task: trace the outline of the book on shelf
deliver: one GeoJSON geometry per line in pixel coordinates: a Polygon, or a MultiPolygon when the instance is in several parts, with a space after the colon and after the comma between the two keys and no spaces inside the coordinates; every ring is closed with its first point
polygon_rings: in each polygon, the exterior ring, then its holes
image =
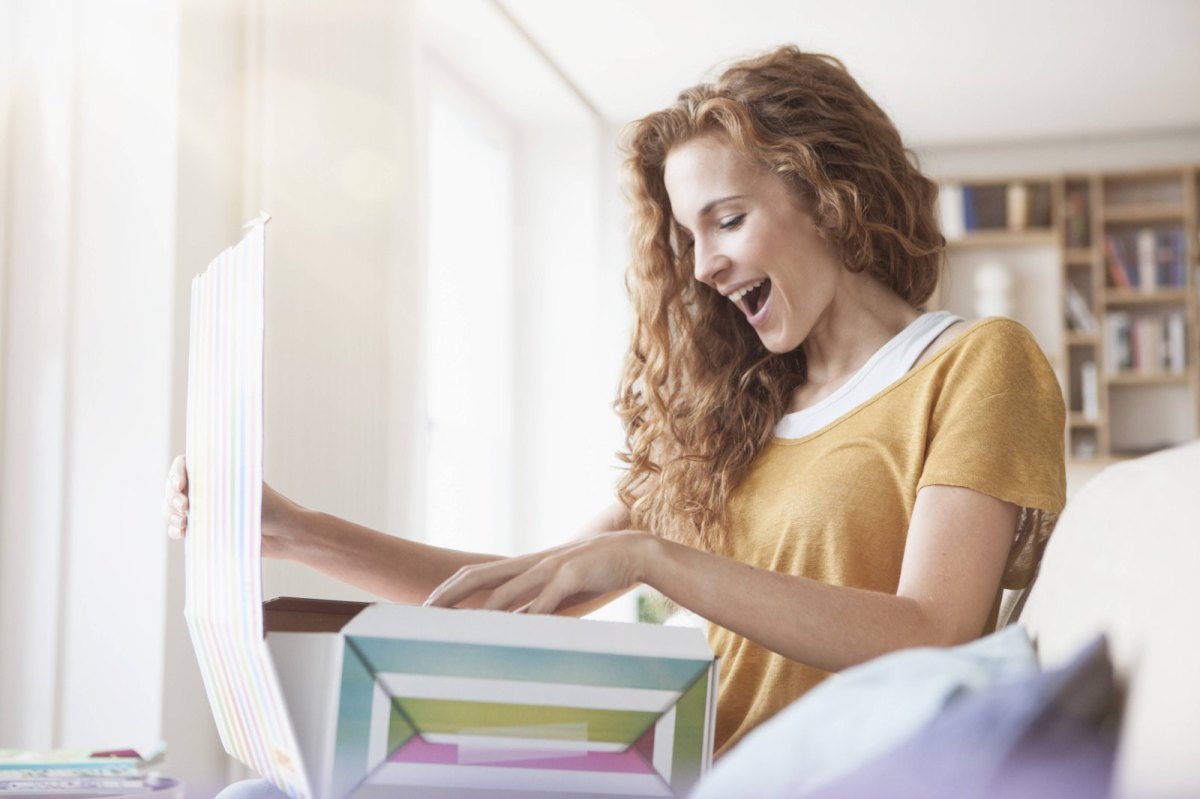
{"type": "Polygon", "coordinates": [[[1105,237],[1105,249],[1109,280],[1109,286],[1117,288],[1132,288],[1136,283],[1137,277],[1118,237],[1110,234],[1105,237]]]}
{"type": "Polygon", "coordinates": [[[1187,323],[1183,311],[1162,315],[1148,315],[1135,317],[1125,312],[1109,312],[1105,318],[1105,371],[1110,374],[1134,373],[1151,374],[1182,374],[1187,368],[1187,323]]]}
{"type": "Polygon", "coordinates": [[[1163,344],[1163,326],[1157,320],[1146,317],[1142,317],[1135,320],[1131,328],[1131,346],[1133,357],[1132,369],[1142,373],[1152,373],[1162,370],[1164,357],[1163,344]]]}
{"type": "Polygon", "coordinates": [[[1080,382],[1082,405],[1082,410],[1084,418],[1090,421],[1096,421],[1099,417],[1099,377],[1096,362],[1089,360],[1082,363],[1080,367],[1080,382]]]}
{"type": "Polygon", "coordinates": [[[1144,291],[1151,291],[1158,287],[1157,239],[1153,230],[1145,228],[1138,231],[1135,236],[1137,259],[1137,267],[1138,287],[1144,291]]]}
{"type": "Polygon", "coordinates": [[[1029,205],[1030,193],[1024,183],[1014,182],[1007,187],[1006,194],[1006,221],[1009,229],[1015,231],[1025,230],[1029,223],[1029,205]]]}
{"type": "Polygon", "coordinates": [[[960,239],[974,231],[1022,231],[1030,229],[1050,229],[1052,222],[1052,205],[1050,182],[1034,182],[1014,181],[1009,183],[969,183],[947,182],[939,186],[938,202],[939,216],[942,232],[947,240],[960,239]]]}
{"type": "Polygon", "coordinates": [[[1186,251],[1184,234],[1181,229],[1162,231],[1149,228],[1143,228],[1136,231],[1121,233],[1111,233],[1105,236],[1105,248],[1108,283],[1111,287],[1127,289],[1136,288],[1145,292],[1153,292],[1159,289],[1176,289],[1186,286],[1186,251]]]}
{"type": "Polygon", "coordinates": [[[1131,370],[1133,361],[1131,330],[1131,316],[1125,312],[1110,312],[1105,316],[1104,348],[1106,373],[1111,375],[1131,370]]]}
{"type": "Polygon", "coordinates": [[[1165,345],[1167,356],[1166,367],[1170,372],[1178,374],[1185,372],[1187,365],[1187,344],[1186,318],[1183,313],[1179,312],[1167,316],[1166,323],[1165,345]]]}
{"type": "Polygon", "coordinates": [[[1036,182],[1029,185],[1026,216],[1029,226],[1033,228],[1049,228],[1052,224],[1052,197],[1051,186],[1049,182],[1036,182]]]}
{"type": "Polygon", "coordinates": [[[963,186],[964,218],[964,225],[967,231],[986,230],[999,230],[1007,228],[1007,189],[1006,185],[986,184],[968,185],[963,186]]]}
{"type": "Polygon", "coordinates": [[[1082,248],[1089,247],[1091,243],[1089,218],[1088,195],[1086,188],[1080,187],[1072,187],[1067,190],[1065,206],[1066,226],[1066,246],[1070,248],[1082,248]]]}
{"type": "Polygon", "coordinates": [[[943,236],[948,240],[961,239],[965,234],[966,230],[964,221],[965,215],[963,193],[963,187],[956,183],[946,183],[940,185],[937,201],[940,225],[943,236]]]}
{"type": "Polygon", "coordinates": [[[1085,333],[1095,333],[1098,329],[1098,323],[1096,318],[1083,295],[1073,283],[1067,282],[1064,297],[1068,318],[1069,325],[1072,330],[1085,333]]]}
{"type": "Polygon", "coordinates": [[[1172,288],[1184,288],[1187,284],[1187,266],[1185,234],[1181,228],[1173,231],[1159,231],[1155,237],[1155,252],[1156,274],[1159,285],[1172,288]]]}

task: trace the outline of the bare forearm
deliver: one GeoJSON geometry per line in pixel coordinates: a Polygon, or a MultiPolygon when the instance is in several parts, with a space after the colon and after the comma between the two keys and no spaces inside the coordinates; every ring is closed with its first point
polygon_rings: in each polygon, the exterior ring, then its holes
{"type": "Polygon", "coordinates": [[[838,671],[902,647],[954,643],[947,640],[916,600],[890,594],[830,585],[800,577],[755,568],[742,563],[654,537],[644,581],[685,608],[768,649],[823,670],[838,671]]]}
{"type": "MultiPolygon", "coordinates": [[[[277,537],[282,539],[279,557],[299,562],[390,601],[420,604],[434,588],[463,566],[496,560],[498,556],[444,549],[392,536],[325,513],[305,510],[296,515],[289,527],[277,537]]],[[[487,596],[482,594],[463,605],[477,605],[487,596]]]]}
{"type": "MultiPolygon", "coordinates": [[[[272,538],[274,556],[296,561],[388,600],[415,604],[423,602],[432,591],[464,566],[499,560],[499,556],[446,549],[392,536],[328,514],[308,510],[289,502],[285,520],[272,538]]],[[[628,525],[628,510],[618,501],[603,510],[581,528],[581,537],[615,531],[628,525]]],[[[585,602],[572,610],[577,614],[589,613],[615,595],[585,602]]],[[[476,607],[486,601],[489,592],[481,592],[460,604],[476,607]]]]}

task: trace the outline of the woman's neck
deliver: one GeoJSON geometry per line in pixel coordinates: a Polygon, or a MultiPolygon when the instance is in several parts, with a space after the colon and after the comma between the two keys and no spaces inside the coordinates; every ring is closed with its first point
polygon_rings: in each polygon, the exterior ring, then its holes
{"type": "Polygon", "coordinates": [[[811,398],[814,393],[824,395],[832,392],[862,367],[871,356],[921,314],[892,291],[868,276],[845,271],[831,302],[812,329],[803,344],[807,365],[807,382],[797,393],[811,398]]]}

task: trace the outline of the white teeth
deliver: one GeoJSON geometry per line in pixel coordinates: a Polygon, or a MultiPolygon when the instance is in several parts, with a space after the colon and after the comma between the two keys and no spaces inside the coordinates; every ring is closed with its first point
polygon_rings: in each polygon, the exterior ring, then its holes
{"type": "Polygon", "coordinates": [[[728,298],[732,301],[736,303],[751,291],[759,287],[765,282],[765,278],[755,283],[742,288],[728,295],[728,298]]]}

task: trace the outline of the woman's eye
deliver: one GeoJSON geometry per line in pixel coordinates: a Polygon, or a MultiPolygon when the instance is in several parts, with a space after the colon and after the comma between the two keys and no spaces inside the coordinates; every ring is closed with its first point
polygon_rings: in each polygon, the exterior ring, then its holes
{"type": "Polygon", "coordinates": [[[740,226],[745,218],[745,214],[739,214],[722,220],[719,225],[721,230],[733,230],[740,226]]]}

